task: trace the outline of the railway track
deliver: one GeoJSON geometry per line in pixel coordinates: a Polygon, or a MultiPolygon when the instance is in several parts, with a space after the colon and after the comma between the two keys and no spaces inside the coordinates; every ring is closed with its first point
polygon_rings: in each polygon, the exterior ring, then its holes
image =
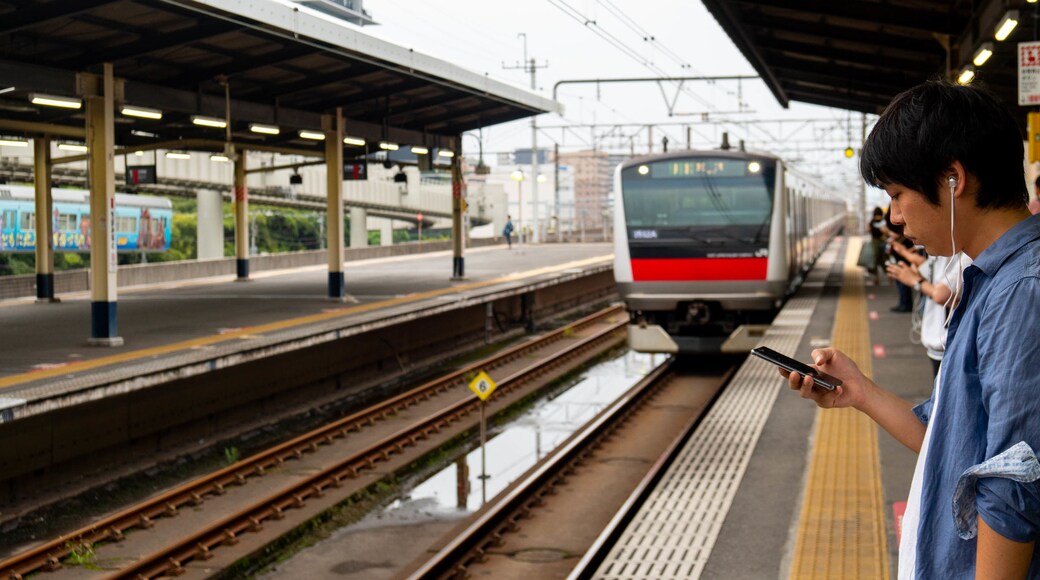
{"type": "Polygon", "coordinates": [[[124,546],[116,562],[102,565],[112,578],[150,578],[202,571],[205,576],[243,556],[237,546],[251,553],[270,540],[266,537],[288,527],[286,520],[305,519],[318,507],[342,501],[373,482],[376,469],[391,470],[413,461],[475,425],[479,400],[466,389],[469,378],[480,369],[490,373],[499,385],[490,402],[492,412],[499,411],[623,340],[627,316],[619,306],[595,313],[558,330],[510,348],[385,401],[159,495],[85,527],[25,551],[0,564],[0,578],[18,579],[35,572],[60,572],[70,558],[82,553],[101,554],[110,546],[124,546]],[[226,497],[256,481],[266,481],[263,493],[251,492],[248,499],[230,503],[226,497]],[[154,535],[170,536],[162,541],[146,540],[147,552],[124,548],[131,531],[134,539],[154,535]],[[270,475],[290,473],[296,471],[285,485],[272,485],[270,475]],[[197,512],[205,512],[208,504],[220,504],[220,516],[198,517],[197,512]],[[154,530],[177,527],[177,531],[155,534],[154,530]],[[189,570],[188,563],[205,563],[197,570],[189,570]],[[193,520],[174,526],[169,523],[186,519],[193,520]],[[177,516],[191,513],[191,519],[177,516]]]}
{"type": "Polygon", "coordinates": [[[680,364],[670,360],[653,371],[501,495],[499,499],[476,514],[464,527],[456,530],[439,550],[406,570],[409,579],[457,579],[482,576],[497,577],[587,577],[616,536],[700,420],[734,369],[726,368],[712,374],[692,374],[676,368],[680,364]],[[612,460],[624,457],[632,461],[632,448],[641,448],[651,468],[643,472],[634,460],[628,468],[611,467],[612,460]],[[604,480],[610,482],[614,493],[605,493],[604,480]]]}

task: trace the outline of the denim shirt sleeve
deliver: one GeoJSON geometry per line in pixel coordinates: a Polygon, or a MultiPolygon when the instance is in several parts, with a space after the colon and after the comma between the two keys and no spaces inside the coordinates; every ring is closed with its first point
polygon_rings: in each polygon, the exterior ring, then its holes
{"type": "Polygon", "coordinates": [[[912,408],[913,412],[921,422],[927,425],[931,417],[934,400],[934,394],[933,396],[917,405],[912,408]]]}
{"type": "MultiPolygon", "coordinates": [[[[978,363],[981,401],[987,417],[985,458],[993,459],[1023,442],[1029,450],[1040,449],[1040,375],[1037,371],[1040,358],[1040,341],[1035,334],[1040,322],[1040,278],[1023,277],[998,294],[984,313],[977,333],[978,363]]],[[[1033,541],[1040,537],[1040,481],[1026,477],[1015,479],[982,469],[977,474],[975,503],[978,513],[994,531],[1007,538],[1021,542],[1033,541]]]]}
{"type": "MultiPolygon", "coordinates": [[[[982,478],[999,478],[1006,481],[991,480],[989,485],[1011,486],[1012,482],[1032,483],[1040,479],[1040,464],[1033,450],[1024,442],[1020,442],[1004,452],[982,463],[970,467],[959,477],[953,499],[953,512],[956,530],[960,538],[967,540],[977,536],[978,512],[976,508],[976,482],[982,478]]],[[[1023,515],[1036,524],[1040,514],[1028,512],[1023,515]]],[[[991,518],[985,518],[988,525],[991,518]]]]}

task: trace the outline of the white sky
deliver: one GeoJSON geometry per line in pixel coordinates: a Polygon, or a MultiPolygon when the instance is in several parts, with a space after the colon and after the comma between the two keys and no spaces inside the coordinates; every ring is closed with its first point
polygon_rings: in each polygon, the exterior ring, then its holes
{"type": "MultiPolygon", "coordinates": [[[[530,75],[516,68],[523,59],[525,33],[528,57],[547,68],[537,70],[537,92],[549,98],[558,80],[627,77],[753,75],[757,74],[699,0],[527,0],[508,2],[501,0],[365,0],[364,7],[379,24],[363,27],[365,33],[524,88],[530,88],[530,75]],[[620,48],[593,32],[594,28],[615,38],[620,48]],[[649,42],[637,30],[653,35],[649,42]]],[[[604,137],[614,123],[658,123],[691,124],[695,149],[717,147],[723,130],[729,132],[732,145],[745,138],[749,149],[772,151],[835,185],[859,189],[857,159],[844,159],[843,150],[848,144],[858,148],[861,114],[799,103],[783,110],[761,80],[741,82],[687,83],[673,106],[677,116],[670,117],[661,89],[655,83],[599,85],[563,85],[557,98],[565,106],[565,116],[541,115],[538,125],[596,124],[597,146],[608,151],[628,152],[633,143],[637,154],[647,152],[647,130],[629,126],[604,137]],[[724,127],[700,121],[705,111],[711,119],[741,121],[724,127]],[[782,119],[821,119],[813,124],[767,122],[782,119]]],[[[495,163],[495,152],[531,146],[530,120],[493,126],[484,131],[485,160],[495,163]]],[[[548,128],[539,132],[538,147],[550,147],[558,141],[562,150],[591,149],[593,129],[586,127],[570,129],[548,128]]],[[[668,135],[671,149],[685,147],[686,131],[681,125],[654,129],[655,151],[660,151],[661,136],[668,135]]],[[[477,139],[465,138],[464,151],[468,157],[476,157],[477,139]]],[[[665,86],[669,99],[675,96],[676,82],[665,86]]]]}

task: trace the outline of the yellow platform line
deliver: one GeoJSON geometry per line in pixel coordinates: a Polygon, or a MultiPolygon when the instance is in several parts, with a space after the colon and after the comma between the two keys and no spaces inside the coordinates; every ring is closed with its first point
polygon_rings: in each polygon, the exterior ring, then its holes
{"type": "MultiPolygon", "coordinates": [[[[877,427],[867,416],[853,409],[817,411],[808,477],[804,494],[790,577],[796,579],[889,579],[889,566],[880,467],[877,427]]],[[[839,298],[834,327],[832,344],[850,356],[868,378],[872,376],[871,353],[867,323],[867,312],[862,272],[856,264],[862,240],[850,239],[844,266],[843,286],[839,298]]]]}
{"type": "Polygon", "coordinates": [[[610,254],[527,271],[519,272],[484,281],[455,285],[439,289],[351,307],[344,307],[316,314],[268,323],[221,334],[216,334],[95,359],[81,360],[65,366],[4,377],[0,379],[0,389],[42,379],[90,370],[110,365],[124,363],[146,358],[237,339],[317,323],[370,311],[423,300],[439,296],[511,282],[570,269],[593,265],[614,259],[610,254]]]}

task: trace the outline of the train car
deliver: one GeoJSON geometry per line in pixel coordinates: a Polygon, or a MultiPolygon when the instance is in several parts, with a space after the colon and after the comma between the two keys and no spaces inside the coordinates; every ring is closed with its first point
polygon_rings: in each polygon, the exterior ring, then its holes
{"type": "MultiPolygon", "coordinates": [[[[113,222],[114,234],[118,251],[131,252],[162,253],[169,250],[172,236],[171,231],[173,214],[171,200],[160,197],[116,194],[113,222]]],[[[55,252],[89,252],[91,242],[89,192],[84,190],[54,188],[52,192],[52,216],[53,248],[55,252]]],[[[0,252],[34,252],[36,243],[35,190],[32,186],[0,185],[0,252]]]]}
{"type": "Polygon", "coordinates": [[[615,173],[615,246],[614,271],[619,291],[630,312],[629,344],[636,351],[681,353],[745,352],[802,280],[830,239],[842,229],[847,212],[846,202],[775,156],[727,150],[674,152],[634,159],[619,165],[615,173]]]}

